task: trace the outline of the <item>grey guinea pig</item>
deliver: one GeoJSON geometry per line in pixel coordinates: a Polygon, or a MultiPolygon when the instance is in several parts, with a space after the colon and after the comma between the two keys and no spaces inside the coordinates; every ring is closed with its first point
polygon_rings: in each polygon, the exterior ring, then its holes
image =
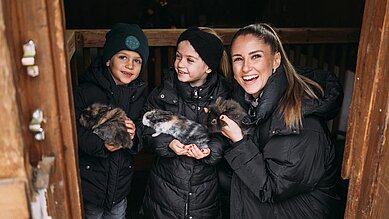
{"type": "Polygon", "coordinates": [[[153,128],[156,132],[151,136],[156,137],[162,133],[170,135],[182,143],[186,145],[190,144],[194,144],[201,149],[208,148],[208,143],[209,141],[207,128],[198,123],[188,119],[185,117],[180,115],[176,115],[171,112],[158,109],[154,109],[145,113],[142,121],[144,125],[153,128]]]}
{"type": "Polygon", "coordinates": [[[105,143],[110,145],[119,146],[130,149],[133,145],[132,141],[125,125],[125,122],[128,118],[125,112],[120,108],[98,103],[95,103],[84,109],[82,113],[79,121],[81,125],[89,129],[93,130],[93,132],[102,139],[103,139],[105,143]]]}
{"type": "Polygon", "coordinates": [[[245,109],[236,101],[232,99],[225,99],[218,97],[215,102],[208,106],[207,126],[209,133],[220,133],[222,127],[226,125],[225,121],[220,120],[220,115],[225,115],[238,124],[242,130],[243,134],[252,134],[253,130],[253,126],[248,124],[242,121],[248,120],[248,115],[245,109]]]}

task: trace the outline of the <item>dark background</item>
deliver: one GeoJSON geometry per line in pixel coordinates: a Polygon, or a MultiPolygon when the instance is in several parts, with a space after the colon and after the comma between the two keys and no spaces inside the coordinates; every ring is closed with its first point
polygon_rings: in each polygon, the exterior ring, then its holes
{"type": "Polygon", "coordinates": [[[67,29],[109,29],[113,23],[118,22],[137,23],[143,28],[183,28],[191,26],[232,27],[240,27],[250,23],[261,22],[268,22],[272,24],[276,27],[360,27],[362,19],[364,4],[364,0],[192,0],[194,1],[186,0],[64,0],[65,7],[66,25],[67,29]]]}

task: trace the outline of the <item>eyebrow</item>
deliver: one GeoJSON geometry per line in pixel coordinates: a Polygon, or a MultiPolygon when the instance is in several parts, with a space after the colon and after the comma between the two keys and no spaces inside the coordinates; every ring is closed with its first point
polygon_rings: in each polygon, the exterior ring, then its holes
{"type": "Polygon", "coordinates": [[[254,53],[262,52],[263,53],[265,51],[261,50],[256,50],[251,52],[250,51],[249,55],[256,54],[254,53]]]}
{"type": "MultiPolygon", "coordinates": [[[[249,52],[249,56],[250,55],[261,52],[264,53],[264,51],[262,50],[257,50],[249,52]]],[[[235,56],[243,56],[240,54],[232,54],[233,58],[235,56]]]]}
{"type": "MultiPolygon", "coordinates": [[[[118,55],[129,57],[130,55],[123,52],[118,52],[118,55]]],[[[132,58],[140,58],[141,60],[141,56],[140,55],[136,55],[132,58]]]]}
{"type": "Polygon", "coordinates": [[[196,60],[200,58],[201,57],[197,57],[190,55],[184,55],[177,50],[176,53],[181,54],[179,55],[189,58],[197,59],[196,60]]]}

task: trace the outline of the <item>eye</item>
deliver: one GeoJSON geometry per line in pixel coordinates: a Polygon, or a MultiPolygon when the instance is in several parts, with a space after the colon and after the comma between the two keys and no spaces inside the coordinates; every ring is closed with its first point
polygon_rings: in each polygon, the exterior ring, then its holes
{"type": "Polygon", "coordinates": [[[140,65],[142,64],[142,60],[140,59],[134,59],[134,62],[140,65]]]}
{"type": "Polygon", "coordinates": [[[193,63],[195,61],[193,59],[189,58],[187,59],[188,63],[193,63]]]}
{"type": "Polygon", "coordinates": [[[237,57],[232,60],[234,62],[238,62],[244,60],[240,57],[237,57]]]}
{"type": "Polygon", "coordinates": [[[121,60],[127,60],[127,56],[123,55],[119,55],[119,57],[117,57],[121,60]]]}
{"type": "Polygon", "coordinates": [[[178,53],[176,53],[176,57],[175,55],[176,59],[181,59],[181,55],[178,53]]]}
{"type": "Polygon", "coordinates": [[[258,54],[254,54],[252,57],[252,59],[258,59],[262,57],[262,55],[258,54]]]}
{"type": "Polygon", "coordinates": [[[211,124],[216,125],[217,124],[217,120],[216,119],[212,119],[211,122],[211,124]]]}

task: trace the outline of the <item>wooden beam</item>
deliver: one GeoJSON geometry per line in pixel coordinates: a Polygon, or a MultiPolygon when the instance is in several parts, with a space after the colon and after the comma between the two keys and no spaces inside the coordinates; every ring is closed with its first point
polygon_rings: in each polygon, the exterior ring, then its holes
{"type": "Polygon", "coordinates": [[[66,44],[66,48],[67,56],[68,60],[71,60],[76,50],[76,36],[75,31],[70,30],[66,30],[65,34],[66,44]]]}
{"type": "MultiPolygon", "coordinates": [[[[285,44],[304,44],[327,43],[353,43],[358,42],[360,29],[358,28],[276,28],[282,39],[285,44]]],[[[145,29],[144,31],[149,41],[149,45],[152,47],[165,46],[176,46],[176,41],[179,36],[185,29],[145,29]]],[[[75,31],[83,36],[83,44],[85,48],[94,47],[103,47],[105,40],[105,35],[108,30],[101,30],[94,29],[86,30],[79,29],[81,30],[68,30],[71,31],[75,31]]],[[[224,38],[225,45],[229,45],[233,36],[238,29],[236,28],[215,28],[216,32],[224,38]]]]}
{"type": "Polygon", "coordinates": [[[22,180],[0,180],[0,218],[18,218],[25,219],[30,218],[29,213],[29,206],[27,198],[26,189],[26,185],[25,187],[26,182],[22,180]]]}
{"type": "Polygon", "coordinates": [[[365,8],[358,54],[357,66],[352,101],[350,111],[342,173],[342,177],[350,179],[348,194],[348,200],[345,214],[345,218],[387,218],[389,214],[388,202],[389,192],[389,171],[388,166],[389,152],[388,148],[389,130],[389,91],[388,87],[389,81],[389,40],[389,0],[367,0],[365,4],[365,8]]]}

